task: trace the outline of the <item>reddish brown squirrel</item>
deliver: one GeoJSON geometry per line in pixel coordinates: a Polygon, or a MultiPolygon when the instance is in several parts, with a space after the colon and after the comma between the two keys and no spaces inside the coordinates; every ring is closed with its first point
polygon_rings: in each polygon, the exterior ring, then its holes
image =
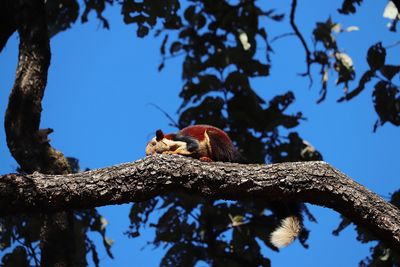
{"type": "MultiPolygon", "coordinates": [[[[222,130],[210,125],[193,125],[185,128],[176,133],[169,134],[165,134],[160,130],[156,130],[156,136],[146,145],[146,155],[157,154],[177,154],[192,157],[203,161],[210,162],[215,161],[243,163],[243,159],[231,140],[227,134],[222,130]]],[[[271,233],[270,241],[275,246],[279,248],[286,246],[293,242],[300,232],[302,227],[302,220],[300,215],[291,215],[287,214],[280,222],[280,226],[271,233]]]]}
{"type": "Polygon", "coordinates": [[[176,133],[170,134],[165,134],[160,130],[156,130],[156,136],[147,144],[146,153],[148,155],[156,153],[165,154],[178,154],[188,156],[205,161],[241,162],[242,162],[242,159],[238,151],[237,151],[228,135],[222,130],[209,125],[193,125],[185,128],[176,133]]]}

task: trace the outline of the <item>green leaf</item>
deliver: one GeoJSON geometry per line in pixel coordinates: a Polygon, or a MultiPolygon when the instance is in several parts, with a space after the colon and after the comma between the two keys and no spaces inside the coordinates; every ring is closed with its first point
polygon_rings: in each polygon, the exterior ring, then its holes
{"type": "Polygon", "coordinates": [[[159,219],[156,226],[156,232],[155,243],[166,242],[171,242],[175,243],[181,240],[182,234],[182,230],[180,227],[181,223],[178,209],[174,206],[166,211],[159,219]]]}
{"type": "Polygon", "coordinates": [[[161,260],[160,267],[167,267],[174,266],[178,267],[195,266],[198,260],[197,255],[200,255],[207,252],[205,248],[197,247],[195,248],[192,244],[177,243],[172,246],[167,252],[161,260]],[[203,253],[198,252],[203,251],[203,253]]]}
{"type": "Polygon", "coordinates": [[[238,226],[244,224],[244,219],[245,217],[241,215],[238,215],[234,216],[232,219],[231,217],[232,223],[232,225],[233,227],[238,226]]]}
{"type": "Polygon", "coordinates": [[[107,237],[104,238],[104,243],[105,243],[107,247],[111,247],[114,243],[114,240],[111,239],[107,237]]]}
{"type": "MultiPolygon", "coordinates": [[[[386,122],[390,122],[398,127],[400,124],[400,89],[392,84],[385,81],[379,81],[375,86],[373,94],[374,107],[379,117],[380,123],[382,126],[386,122]]],[[[378,125],[376,124],[373,131],[375,131],[378,125]]]]}
{"type": "Polygon", "coordinates": [[[338,12],[342,14],[348,15],[350,14],[354,14],[356,11],[356,5],[361,5],[361,4],[363,0],[344,0],[340,9],[338,9],[338,12]]]}
{"type": "Polygon", "coordinates": [[[348,85],[349,81],[354,80],[355,76],[355,71],[353,65],[352,59],[346,54],[344,53],[337,52],[336,51],[335,56],[336,61],[334,65],[335,69],[338,73],[338,78],[336,82],[337,85],[343,83],[345,84],[345,90],[344,90],[347,94],[348,89],[348,85]]]}
{"type": "Polygon", "coordinates": [[[129,214],[130,223],[131,223],[130,227],[130,231],[127,233],[129,237],[135,237],[139,236],[139,231],[141,227],[145,226],[148,221],[148,219],[150,214],[155,208],[159,200],[159,199],[155,198],[146,201],[133,203],[132,207],[129,214]]]}
{"type": "Polygon", "coordinates": [[[14,248],[14,250],[10,253],[8,253],[2,257],[2,266],[5,267],[28,267],[29,265],[28,259],[27,257],[27,253],[24,247],[20,246],[18,246],[14,248]]]}
{"type": "Polygon", "coordinates": [[[330,17],[324,22],[317,22],[316,25],[315,29],[313,30],[313,34],[316,41],[322,43],[326,49],[330,49],[337,50],[337,46],[336,41],[333,35],[331,34],[334,28],[337,27],[337,23],[333,23],[330,17]]]}
{"type": "Polygon", "coordinates": [[[370,47],[367,53],[367,61],[369,65],[371,70],[376,70],[384,66],[386,57],[386,49],[383,47],[381,42],[379,42],[374,45],[370,47]]]}
{"type": "Polygon", "coordinates": [[[189,7],[185,10],[184,15],[184,17],[186,20],[187,21],[191,24],[193,23],[193,19],[195,15],[195,12],[196,6],[193,5],[189,7]]]}
{"type": "Polygon", "coordinates": [[[189,125],[196,124],[210,124],[222,129],[225,128],[226,122],[222,114],[224,104],[224,100],[219,97],[215,97],[207,96],[199,105],[191,107],[183,111],[180,116],[179,123],[180,127],[185,127],[189,125]]]}
{"type": "Polygon", "coordinates": [[[143,25],[144,24],[139,24],[138,28],[137,29],[137,36],[141,38],[142,38],[148,35],[149,31],[149,28],[148,27],[143,25]]]}
{"type": "Polygon", "coordinates": [[[247,75],[251,77],[262,76],[267,76],[269,75],[270,65],[261,63],[259,60],[252,60],[242,64],[242,68],[247,75]]]}
{"type": "Polygon", "coordinates": [[[182,49],[182,43],[177,41],[176,41],[172,43],[170,47],[170,53],[173,54],[174,54],[178,52],[182,49]]]}

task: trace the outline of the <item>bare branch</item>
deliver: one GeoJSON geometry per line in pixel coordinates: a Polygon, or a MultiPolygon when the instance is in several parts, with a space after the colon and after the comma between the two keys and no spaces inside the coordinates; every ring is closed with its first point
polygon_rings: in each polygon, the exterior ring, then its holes
{"type": "Polygon", "coordinates": [[[292,32],[287,32],[289,33],[286,33],[278,35],[271,39],[270,43],[272,43],[280,39],[291,36],[296,35],[296,34],[292,32]]]}
{"type": "Polygon", "coordinates": [[[196,160],[179,156],[155,155],[134,162],[76,174],[56,175],[47,175],[36,173],[32,175],[10,174],[0,177],[0,215],[31,211],[53,211],[67,209],[80,209],[104,205],[126,203],[132,201],[143,201],[168,192],[184,191],[210,197],[235,200],[250,199],[255,201],[272,200],[292,200],[320,205],[334,209],[353,221],[367,228],[380,239],[396,249],[400,249],[400,211],[395,207],[325,162],[307,162],[285,163],[267,165],[220,163],[206,163],[196,160]]]}
{"type": "Polygon", "coordinates": [[[179,125],[167,112],[157,105],[153,103],[150,103],[148,104],[154,107],[164,114],[170,121],[170,125],[178,129],[179,129],[179,125]]]}
{"type": "Polygon", "coordinates": [[[312,62],[311,57],[311,53],[304,38],[300,32],[296,24],[295,23],[295,15],[297,4],[297,0],[292,0],[290,16],[290,24],[295,34],[300,40],[305,50],[306,55],[306,59],[307,69],[305,73],[301,74],[303,76],[308,76],[310,80],[310,88],[312,85],[313,81],[312,76],[310,71],[310,67],[312,62]]]}

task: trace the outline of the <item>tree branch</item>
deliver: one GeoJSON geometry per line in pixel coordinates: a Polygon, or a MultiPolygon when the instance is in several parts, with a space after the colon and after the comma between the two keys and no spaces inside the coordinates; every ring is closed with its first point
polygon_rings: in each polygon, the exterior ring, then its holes
{"type": "Polygon", "coordinates": [[[311,57],[311,53],[304,38],[300,32],[296,24],[295,23],[295,15],[297,4],[297,0],[292,0],[290,16],[290,24],[295,34],[299,39],[301,42],[305,50],[306,54],[306,59],[307,69],[305,73],[300,75],[304,76],[308,76],[310,80],[310,87],[312,86],[313,80],[311,75],[310,68],[312,62],[311,57]]]}
{"type": "Polygon", "coordinates": [[[19,50],[19,58],[14,85],[10,96],[5,118],[5,128],[7,139],[7,144],[11,153],[24,172],[30,173],[35,171],[39,171],[43,173],[65,173],[69,172],[69,165],[62,153],[52,148],[47,137],[53,131],[50,129],[39,130],[41,113],[42,109],[41,103],[46,85],[48,68],[50,63],[50,48],[44,3],[42,0],[14,0],[14,21],[19,34],[20,41],[19,50]]]}
{"type": "MultiPolygon", "coordinates": [[[[47,74],[50,63],[50,44],[46,19],[45,0],[9,0],[5,2],[12,11],[9,16],[14,16],[10,20],[17,30],[19,35],[19,55],[15,81],[10,96],[4,122],[7,139],[7,144],[11,153],[24,172],[31,173],[35,171],[52,174],[64,174],[70,172],[70,166],[62,153],[51,147],[48,135],[53,131],[49,129],[39,130],[42,107],[41,103],[47,82],[47,74]]],[[[80,255],[74,247],[80,240],[75,240],[72,211],[53,214],[44,214],[40,232],[41,266],[73,266],[75,262],[85,262],[85,255],[80,255]]],[[[0,39],[0,50],[5,42],[7,38],[0,39]]],[[[10,34],[14,28],[8,27],[10,34]]]]}
{"type": "Polygon", "coordinates": [[[395,207],[325,162],[307,162],[285,163],[267,165],[219,163],[206,163],[196,160],[179,156],[155,155],[134,162],[76,174],[58,175],[47,175],[36,173],[31,175],[17,174],[8,174],[0,177],[0,215],[31,211],[50,211],[87,208],[104,205],[126,203],[132,201],[143,201],[168,192],[181,191],[217,198],[236,200],[251,199],[255,201],[274,200],[293,200],[315,204],[331,208],[370,230],[376,237],[398,250],[400,249],[400,211],[395,207]]]}
{"type": "Polygon", "coordinates": [[[12,0],[4,0],[0,2],[0,52],[2,51],[6,44],[10,36],[15,32],[16,28],[14,21],[14,17],[13,2],[12,0]]]}

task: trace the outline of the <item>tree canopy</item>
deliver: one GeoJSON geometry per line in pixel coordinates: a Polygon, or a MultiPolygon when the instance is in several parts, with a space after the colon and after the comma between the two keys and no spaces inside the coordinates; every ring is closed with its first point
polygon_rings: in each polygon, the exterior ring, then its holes
{"type": "MultiPolygon", "coordinates": [[[[174,58],[182,58],[181,72],[174,72],[183,79],[177,120],[161,109],[159,116],[167,115],[173,127],[180,128],[193,124],[211,124],[227,131],[241,152],[250,163],[273,163],[322,160],[324,151],[312,145],[313,140],[304,140],[301,131],[297,130],[308,117],[302,110],[293,110],[293,104],[301,87],[286,92],[268,88],[268,97],[257,88],[260,78],[273,77],[274,58],[285,40],[292,38],[301,50],[302,69],[296,70],[309,87],[320,89],[318,97],[314,92],[308,93],[321,105],[328,101],[328,93],[336,87],[342,89],[337,102],[347,102],[352,106],[368,90],[372,98],[370,102],[376,113],[376,121],[371,121],[371,130],[379,133],[387,125],[400,126],[399,63],[395,55],[399,45],[380,38],[366,44],[361,39],[366,69],[358,68],[342,43],[346,37],[359,29],[358,25],[345,25],[328,16],[322,20],[312,20],[313,30],[306,31],[298,21],[300,4],[295,0],[286,3],[287,9],[281,10],[270,3],[258,1],[119,1],[107,0],[78,2],[71,0],[39,1],[12,0],[1,3],[0,51],[3,51],[10,36],[17,30],[19,37],[19,59],[14,86],[11,91],[5,118],[5,130],[8,148],[18,164],[19,173],[66,174],[80,172],[78,159],[66,157],[52,146],[48,137],[53,129],[40,129],[42,102],[50,64],[50,38],[57,38],[65,30],[73,31],[77,21],[87,22],[93,12],[97,17],[100,27],[114,31],[106,15],[108,9],[119,8],[124,23],[136,30],[137,38],[156,36],[160,41],[158,70],[162,72],[174,58]],[[284,30],[278,34],[274,27],[284,30]]],[[[269,233],[279,222],[281,212],[275,206],[286,207],[305,199],[299,198],[227,202],[185,192],[168,192],[157,197],[133,204],[129,214],[131,225],[126,233],[128,237],[138,237],[146,225],[155,228],[155,237],[150,243],[157,247],[167,246],[160,266],[193,266],[201,262],[216,266],[271,266],[267,251],[276,250],[269,242],[269,233]],[[150,220],[158,210],[156,220],[150,220]]],[[[95,243],[88,233],[92,231],[99,232],[108,255],[112,257],[112,242],[106,235],[106,219],[95,209],[85,210],[27,214],[2,217],[0,221],[0,247],[5,253],[1,262],[6,266],[74,264],[78,266],[88,264],[86,254],[91,255],[91,264],[101,265],[95,243]],[[61,238],[67,242],[61,244],[56,241],[61,238]]],[[[362,242],[375,241],[371,254],[359,259],[361,266],[399,266],[399,256],[396,250],[360,225],[357,229],[357,238],[362,242]]],[[[398,1],[389,1],[384,10],[378,11],[388,23],[387,34],[396,34],[400,5],[398,1]]],[[[356,15],[364,6],[363,0],[350,1],[344,0],[333,11],[343,18],[356,15]]],[[[356,219],[350,216],[343,218],[334,233],[338,234],[356,219]]],[[[306,249],[310,229],[304,228],[299,240],[306,249]]],[[[393,193],[388,200],[399,207],[399,192],[392,188],[393,193]]],[[[305,217],[312,221],[316,220],[305,204],[300,204],[305,217]]],[[[159,108],[163,106],[164,99],[152,102],[159,108]]],[[[286,58],[285,62],[290,68],[293,58],[286,58]]],[[[133,88],[137,90],[151,90],[157,95],[157,89],[133,88]]],[[[137,125],[135,131],[140,131],[141,127],[137,125]]],[[[154,130],[162,126],[154,124],[154,130]]],[[[133,120],[128,123],[139,124],[133,120]]]]}

